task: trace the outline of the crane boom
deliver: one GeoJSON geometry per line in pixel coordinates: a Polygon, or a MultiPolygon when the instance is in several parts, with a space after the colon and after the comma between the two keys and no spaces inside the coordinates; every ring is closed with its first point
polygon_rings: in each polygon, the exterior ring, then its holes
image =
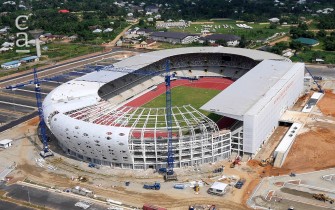
{"type": "MultiPolygon", "coordinates": [[[[33,70],[34,78],[34,80],[26,83],[23,83],[15,85],[7,86],[6,89],[14,90],[14,89],[22,87],[33,84],[35,85],[35,89],[36,103],[38,109],[39,121],[40,135],[42,139],[43,147],[42,152],[41,150],[40,155],[44,158],[51,156],[53,156],[53,154],[51,150],[49,150],[48,145],[48,138],[46,132],[46,125],[44,119],[43,109],[42,104],[41,90],[40,86],[41,82],[38,77],[37,69],[35,67],[33,70]]],[[[46,79],[42,81],[50,81],[50,79],[46,79]]]]}

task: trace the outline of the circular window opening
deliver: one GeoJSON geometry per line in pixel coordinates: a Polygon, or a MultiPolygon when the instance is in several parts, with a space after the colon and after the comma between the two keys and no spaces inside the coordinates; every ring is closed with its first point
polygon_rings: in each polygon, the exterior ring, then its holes
{"type": "Polygon", "coordinates": [[[111,137],[107,136],[109,137],[106,137],[107,140],[111,140],[111,137]]]}

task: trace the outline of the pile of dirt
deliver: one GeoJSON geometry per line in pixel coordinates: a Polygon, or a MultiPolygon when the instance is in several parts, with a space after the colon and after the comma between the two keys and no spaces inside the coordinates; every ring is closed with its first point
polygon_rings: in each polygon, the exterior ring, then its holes
{"type": "Polygon", "coordinates": [[[335,99],[335,95],[331,90],[327,90],[326,89],[325,94],[322,99],[318,102],[318,106],[320,110],[321,110],[323,114],[328,115],[335,117],[335,102],[334,104],[335,99]]]}
{"type": "Polygon", "coordinates": [[[333,167],[335,166],[335,161],[334,163],[335,155],[334,151],[335,149],[335,125],[323,123],[319,122],[319,127],[312,127],[310,131],[306,133],[299,135],[295,141],[290,151],[282,168],[282,170],[289,170],[297,172],[320,170],[323,169],[333,167]]]}

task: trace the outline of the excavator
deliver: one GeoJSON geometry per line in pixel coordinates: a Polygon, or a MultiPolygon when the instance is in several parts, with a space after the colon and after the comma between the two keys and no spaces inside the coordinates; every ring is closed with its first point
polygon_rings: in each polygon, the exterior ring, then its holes
{"type": "Polygon", "coordinates": [[[266,159],[260,160],[262,161],[258,164],[263,167],[264,167],[268,165],[273,165],[274,159],[272,155],[271,157],[270,157],[266,159]]]}
{"type": "Polygon", "coordinates": [[[232,163],[231,162],[230,168],[235,168],[235,165],[240,165],[241,159],[240,155],[239,157],[238,155],[232,163]]]}
{"type": "Polygon", "coordinates": [[[333,199],[328,196],[327,197],[324,193],[320,193],[318,194],[313,194],[313,198],[317,199],[318,200],[326,202],[327,201],[331,204],[335,203],[334,202],[334,199],[333,199]]]}

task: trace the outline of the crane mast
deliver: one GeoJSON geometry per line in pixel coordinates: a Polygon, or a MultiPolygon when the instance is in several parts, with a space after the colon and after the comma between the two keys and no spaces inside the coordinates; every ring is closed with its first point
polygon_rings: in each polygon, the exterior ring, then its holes
{"type": "Polygon", "coordinates": [[[173,147],[172,142],[172,109],[171,90],[171,74],[169,64],[169,60],[166,61],[165,76],[166,96],[166,119],[168,135],[168,147],[167,164],[167,168],[165,178],[166,181],[172,180],[176,180],[176,176],[174,173],[174,169],[173,171],[174,165],[173,147]]]}

